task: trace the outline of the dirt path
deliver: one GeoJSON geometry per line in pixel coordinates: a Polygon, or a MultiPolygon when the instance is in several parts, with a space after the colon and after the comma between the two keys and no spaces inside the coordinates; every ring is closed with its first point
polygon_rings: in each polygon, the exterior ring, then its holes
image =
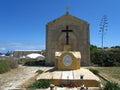
{"type": "Polygon", "coordinates": [[[7,90],[12,89],[17,87],[23,83],[30,78],[34,76],[36,71],[40,69],[40,70],[44,70],[45,71],[51,68],[49,67],[34,67],[22,66],[17,67],[19,68],[14,69],[9,72],[2,74],[0,74],[0,90],[7,90]]]}

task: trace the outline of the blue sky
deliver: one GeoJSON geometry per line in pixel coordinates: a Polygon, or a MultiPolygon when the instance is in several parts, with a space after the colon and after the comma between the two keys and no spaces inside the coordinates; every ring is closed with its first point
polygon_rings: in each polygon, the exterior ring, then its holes
{"type": "Polygon", "coordinates": [[[32,49],[40,50],[45,49],[45,45],[46,43],[45,39],[46,31],[46,25],[48,22],[53,20],[65,14],[66,12],[65,7],[68,6],[69,8],[69,13],[72,15],[82,19],[86,21],[90,24],[90,43],[99,47],[101,47],[101,35],[99,32],[99,26],[101,19],[103,15],[107,15],[108,19],[108,30],[105,34],[104,41],[104,45],[105,47],[109,47],[113,46],[120,45],[120,35],[119,37],[120,29],[120,22],[119,24],[120,16],[120,0],[0,0],[0,52],[4,52],[10,50],[27,49],[34,50],[32,49]]]}

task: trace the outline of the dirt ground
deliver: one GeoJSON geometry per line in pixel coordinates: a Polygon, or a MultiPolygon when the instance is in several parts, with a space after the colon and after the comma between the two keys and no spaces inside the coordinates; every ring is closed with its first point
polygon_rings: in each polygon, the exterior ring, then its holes
{"type": "Polygon", "coordinates": [[[40,70],[44,70],[45,71],[51,68],[49,67],[43,67],[37,66],[39,67],[25,66],[19,66],[18,68],[14,69],[9,72],[2,74],[0,74],[0,90],[7,90],[12,89],[18,87],[23,83],[32,77],[34,77],[36,75],[36,71],[40,69],[40,70]]]}

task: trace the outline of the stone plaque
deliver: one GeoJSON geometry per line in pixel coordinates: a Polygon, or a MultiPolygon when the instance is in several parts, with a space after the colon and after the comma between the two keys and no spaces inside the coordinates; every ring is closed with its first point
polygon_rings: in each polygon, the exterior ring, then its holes
{"type": "Polygon", "coordinates": [[[72,57],[69,55],[65,55],[63,58],[63,64],[66,66],[70,66],[72,63],[72,57]]]}

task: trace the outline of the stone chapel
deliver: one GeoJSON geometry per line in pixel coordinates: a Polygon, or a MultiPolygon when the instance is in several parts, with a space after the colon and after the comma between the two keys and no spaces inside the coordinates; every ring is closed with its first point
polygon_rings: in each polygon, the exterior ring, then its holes
{"type": "Polygon", "coordinates": [[[89,27],[89,23],[83,20],[71,15],[67,12],[66,14],[50,22],[46,25],[46,65],[55,65],[55,52],[58,51],[64,51],[65,47],[64,47],[66,43],[66,33],[64,32],[62,32],[62,30],[66,30],[66,26],[68,30],[72,30],[72,32],[69,32],[69,44],[70,46],[69,51],[79,51],[81,54],[81,58],[80,65],[83,66],[89,66],[90,64],[90,44],[89,27]]]}

